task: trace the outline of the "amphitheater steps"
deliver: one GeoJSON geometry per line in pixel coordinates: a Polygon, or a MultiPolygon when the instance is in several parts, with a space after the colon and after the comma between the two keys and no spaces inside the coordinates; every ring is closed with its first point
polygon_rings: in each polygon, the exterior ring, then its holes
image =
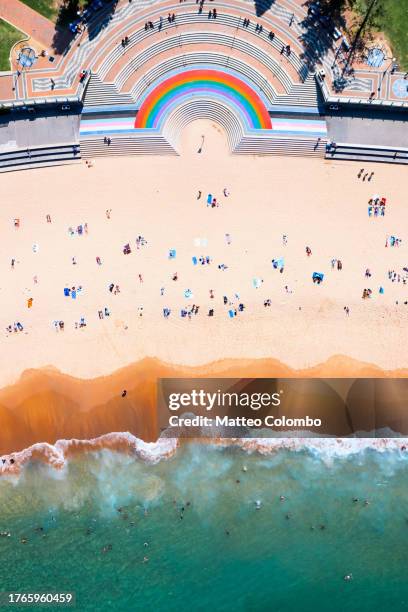
{"type": "Polygon", "coordinates": [[[17,149],[0,153],[0,173],[51,166],[78,163],[81,161],[81,156],[79,144],[75,143],[67,145],[66,144],[32,148],[33,149],[17,149]]]}
{"type": "MultiPolygon", "coordinates": [[[[110,145],[105,144],[102,138],[91,138],[81,140],[81,154],[83,159],[106,156],[153,155],[177,155],[176,150],[162,136],[144,136],[128,137],[116,137],[112,140],[110,145]]],[[[240,142],[234,150],[234,154],[251,155],[272,155],[309,156],[323,158],[325,152],[326,140],[321,140],[316,147],[316,139],[286,138],[266,138],[262,140],[256,137],[246,136],[240,142]]]]}
{"type": "Polygon", "coordinates": [[[114,83],[108,83],[102,82],[97,74],[92,74],[88,83],[85,93],[86,107],[101,105],[101,101],[106,105],[121,105],[119,104],[128,105],[135,104],[132,96],[128,94],[123,94],[119,93],[114,83]]]}
{"type": "Polygon", "coordinates": [[[259,138],[249,136],[245,136],[236,148],[234,154],[257,155],[271,155],[294,156],[302,156],[324,158],[326,145],[326,140],[322,139],[317,143],[316,139],[304,138],[265,138],[262,143],[259,138]]]}
{"type": "Polygon", "coordinates": [[[81,154],[82,158],[87,159],[95,157],[109,156],[150,155],[178,155],[173,147],[159,134],[154,136],[142,136],[132,137],[128,136],[124,137],[116,136],[111,140],[111,144],[107,146],[102,137],[96,138],[87,138],[81,139],[81,154]]]}

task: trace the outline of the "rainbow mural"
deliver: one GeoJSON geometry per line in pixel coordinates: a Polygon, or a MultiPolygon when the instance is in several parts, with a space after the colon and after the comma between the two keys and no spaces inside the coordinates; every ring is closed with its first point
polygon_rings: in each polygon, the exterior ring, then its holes
{"type": "Polygon", "coordinates": [[[199,96],[204,96],[210,99],[216,99],[233,108],[241,119],[248,130],[255,130],[272,129],[272,123],[267,109],[261,97],[244,81],[229,73],[216,70],[200,68],[189,70],[173,75],[156,86],[147,96],[142,103],[133,126],[138,129],[161,129],[168,114],[171,110],[186,100],[199,96]]]}

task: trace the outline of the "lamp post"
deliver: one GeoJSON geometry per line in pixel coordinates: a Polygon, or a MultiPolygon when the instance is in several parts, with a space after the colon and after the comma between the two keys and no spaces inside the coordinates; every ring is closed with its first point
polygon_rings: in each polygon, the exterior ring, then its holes
{"type": "Polygon", "coordinates": [[[377,90],[378,94],[380,94],[384,78],[389,70],[393,66],[396,61],[396,58],[394,57],[392,58],[391,59],[390,64],[386,67],[381,76],[381,78],[379,82],[379,85],[377,90]]]}

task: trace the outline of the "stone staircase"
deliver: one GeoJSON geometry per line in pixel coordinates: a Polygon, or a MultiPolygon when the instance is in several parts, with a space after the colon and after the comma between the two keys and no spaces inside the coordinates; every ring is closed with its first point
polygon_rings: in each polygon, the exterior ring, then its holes
{"type": "Polygon", "coordinates": [[[328,159],[337,161],[342,160],[356,161],[402,164],[408,165],[408,149],[375,146],[343,143],[336,143],[336,147],[327,151],[325,157],[328,159]]]}
{"type": "Polygon", "coordinates": [[[111,138],[111,144],[107,145],[104,141],[103,137],[97,137],[81,139],[81,154],[82,158],[87,159],[105,156],[119,156],[142,155],[175,155],[177,154],[173,147],[169,144],[163,136],[159,135],[150,136],[146,135],[124,136],[116,135],[111,138]]]}
{"type": "Polygon", "coordinates": [[[30,148],[13,149],[6,152],[0,152],[0,173],[34,168],[38,168],[57,165],[79,163],[81,159],[80,147],[78,143],[66,144],[36,147],[30,148]]]}

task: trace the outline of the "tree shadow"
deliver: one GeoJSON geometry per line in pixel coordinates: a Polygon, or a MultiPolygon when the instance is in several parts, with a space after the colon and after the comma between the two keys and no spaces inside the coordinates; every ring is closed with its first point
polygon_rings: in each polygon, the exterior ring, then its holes
{"type": "Polygon", "coordinates": [[[88,32],[89,40],[92,40],[97,37],[100,32],[107,27],[112,19],[116,9],[119,0],[110,1],[105,10],[99,14],[99,18],[95,19],[91,21],[88,28],[88,32]]]}
{"type": "Polygon", "coordinates": [[[260,17],[272,7],[276,0],[255,0],[255,8],[257,17],[260,17]]]}
{"type": "Polygon", "coordinates": [[[299,73],[302,80],[305,80],[310,73],[314,73],[318,67],[322,65],[322,61],[330,51],[334,51],[336,43],[335,36],[335,29],[344,28],[345,22],[342,12],[344,5],[344,0],[335,0],[332,2],[326,2],[322,1],[318,9],[314,8],[315,4],[311,1],[306,2],[307,11],[307,15],[300,23],[304,31],[299,38],[303,45],[305,50],[299,57],[304,61],[299,73]]]}
{"type": "Polygon", "coordinates": [[[74,39],[81,36],[80,31],[74,33],[69,26],[75,24],[83,31],[87,28],[89,40],[93,39],[109,24],[116,9],[118,0],[87,0],[85,5],[78,0],[63,0],[61,4],[56,23],[56,29],[52,44],[54,52],[61,55],[67,53],[74,39]],[[82,5],[82,13],[80,10],[82,5]]]}

